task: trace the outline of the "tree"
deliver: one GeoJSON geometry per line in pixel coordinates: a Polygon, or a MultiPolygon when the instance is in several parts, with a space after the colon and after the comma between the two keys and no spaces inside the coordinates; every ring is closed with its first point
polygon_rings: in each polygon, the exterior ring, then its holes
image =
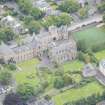
{"type": "Polygon", "coordinates": [[[58,27],[62,26],[63,25],[69,25],[71,23],[72,19],[70,15],[66,13],[63,13],[59,16],[48,16],[42,23],[43,26],[47,29],[49,28],[47,27],[54,25],[58,27]]]}
{"type": "Polygon", "coordinates": [[[84,53],[80,51],[78,53],[78,58],[80,61],[84,61],[84,53]]]}
{"type": "Polygon", "coordinates": [[[8,68],[13,71],[16,70],[16,65],[14,64],[8,64],[8,68]]]}
{"type": "Polygon", "coordinates": [[[0,83],[3,85],[7,85],[11,84],[12,80],[12,74],[10,72],[4,71],[0,73],[0,83]]]}
{"type": "Polygon", "coordinates": [[[54,87],[58,89],[62,88],[64,86],[64,82],[63,77],[59,76],[57,76],[54,81],[54,87]]]}
{"type": "Polygon", "coordinates": [[[81,8],[80,10],[79,8],[79,12],[78,10],[80,18],[82,19],[87,17],[88,16],[88,12],[87,8],[81,8]]]}
{"type": "Polygon", "coordinates": [[[54,22],[56,26],[61,27],[59,26],[65,25],[69,25],[71,23],[72,19],[72,18],[69,14],[65,13],[63,13],[58,17],[56,17],[55,22],[54,22]]]}
{"type": "Polygon", "coordinates": [[[44,13],[40,10],[37,8],[32,8],[30,13],[34,18],[35,19],[37,20],[42,18],[44,15],[44,13]]]}
{"type": "Polygon", "coordinates": [[[80,7],[79,3],[75,0],[64,0],[59,6],[58,8],[62,11],[65,12],[70,13],[77,12],[80,7]]]}
{"type": "Polygon", "coordinates": [[[77,47],[79,51],[86,52],[87,46],[86,47],[86,42],[83,40],[79,40],[77,43],[77,47]]]}
{"type": "Polygon", "coordinates": [[[9,41],[14,39],[15,35],[12,30],[8,27],[3,28],[5,27],[1,28],[0,31],[0,40],[1,40],[5,42],[9,41]]]}
{"type": "Polygon", "coordinates": [[[65,86],[69,85],[74,83],[74,82],[70,75],[66,73],[63,78],[64,78],[64,82],[65,86]]]}
{"type": "Polygon", "coordinates": [[[37,20],[43,17],[44,16],[44,12],[43,12],[39,9],[35,7],[33,7],[32,2],[29,1],[31,0],[17,0],[17,2],[19,6],[21,11],[25,14],[33,16],[35,20],[36,19],[37,20]]]}
{"type": "Polygon", "coordinates": [[[26,105],[24,101],[21,99],[20,95],[19,95],[15,93],[11,93],[7,95],[6,96],[4,100],[3,105],[26,105]]]}
{"type": "Polygon", "coordinates": [[[105,0],[104,2],[98,5],[98,9],[100,12],[104,12],[105,10],[105,0]]]}
{"type": "Polygon", "coordinates": [[[26,83],[24,84],[19,85],[17,89],[17,93],[21,96],[23,100],[27,100],[31,98],[33,95],[34,97],[34,87],[33,89],[32,85],[26,83]]]}
{"type": "Polygon", "coordinates": [[[21,11],[26,14],[29,14],[32,8],[32,5],[30,1],[28,0],[16,0],[19,6],[21,11]]]}
{"type": "Polygon", "coordinates": [[[34,31],[37,35],[38,34],[41,28],[41,26],[39,22],[33,20],[33,21],[30,22],[27,27],[29,29],[30,33],[34,33],[34,31]]]}

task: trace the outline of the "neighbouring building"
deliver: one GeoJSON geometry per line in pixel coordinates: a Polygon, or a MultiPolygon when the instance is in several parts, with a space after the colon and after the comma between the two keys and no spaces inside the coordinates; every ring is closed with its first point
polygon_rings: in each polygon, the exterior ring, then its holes
{"type": "Polygon", "coordinates": [[[3,17],[1,20],[1,25],[3,26],[10,27],[13,31],[14,33],[19,34],[23,34],[29,31],[27,30],[29,29],[24,29],[24,28],[20,22],[13,17],[11,16],[5,16],[7,17],[3,17]]]}
{"type": "Polygon", "coordinates": [[[102,101],[96,104],[97,105],[105,105],[105,100],[103,101],[102,101]]]}
{"type": "Polygon", "coordinates": [[[54,101],[53,100],[49,100],[49,101],[45,99],[40,99],[38,100],[32,100],[28,102],[27,101],[27,105],[55,105],[54,101]]]}
{"type": "Polygon", "coordinates": [[[78,0],[78,1],[83,8],[87,2],[89,5],[96,5],[102,2],[104,0],[78,0]]]}
{"type": "Polygon", "coordinates": [[[99,66],[99,70],[105,77],[105,60],[101,60],[103,61],[100,61],[99,66]]]}
{"type": "Polygon", "coordinates": [[[34,58],[35,57],[37,57],[43,60],[43,58],[48,57],[48,59],[52,62],[54,61],[59,63],[63,63],[63,62],[75,59],[77,54],[77,50],[76,43],[73,37],[68,35],[68,31],[66,26],[61,26],[63,27],[58,28],[54,26],[51,26],[48,31],[41,31],[40,34],[37,35],[33,34],[33,36],[29,36],[32,38],[25,38],[24,44],[19,46],[17,45],[7,45],[3,43],[1,44],[0,49],[0,56],[6,61],[10,60],[8,59],[12,59],[16,62],[18,62],[34,58]]]}
{"type": "Polygon", "coordinates": [[[0,18],[2,18],[3,14],[5,14],[6,11],[5,10],[3,5],[0,5],[0,18]]]}
{"type": "Polygon", "coordinates": [[[83,69],[83,76],[86,77],[93,77],[94,76],[101,84],[105,86],[105,60],[101,60],[99,63],[99,66],[97,66],[90,64],[90,63],[85,65],[83,69]]]}

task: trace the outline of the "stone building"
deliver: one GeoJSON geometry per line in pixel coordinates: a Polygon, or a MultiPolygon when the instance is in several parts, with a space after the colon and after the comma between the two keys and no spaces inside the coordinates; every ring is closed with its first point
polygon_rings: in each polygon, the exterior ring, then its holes
{"type": "Polygon", "coordinates": [[[102,2],[104,0],[78,0],[78,1],[83,8],[85,5],[85,3],[87,3],[91,5],[96,5],[102,2]]]}
{"type": "Polygon", "coordinates": [[[52,42],[52,45],[49,49],[49,58],[50,58],[52,62],[63,63],[66,61],[70,61],[75,59],[77,54],[76,44],[74,40],[72,39],[68,40],[64,40],[56,42],[52,42]]]}
{"type": "Polygon", "coordinates": [[[13,17],[11,16],[5,16],[7,17],[3,17],[1,20],[1,25],[3,26],[10,27],[13,31],[14,33],[19,34],[23,34],[27,32],[28,30],[29,29],[24,29],[24,28],[20,22],[13,17]]]}
{"type": "Polygon", "coordinates": [[[40,34],[36,36],[37,46],[36,50],[37,48],[37,55],[40,57],[42,57],[45,50],[47,50],[51,42],[56,41],[62,40],[66,39],[64,40],[68,39],[68,35],[67,28],[66,26],[61,26],[63,27],[58,28],[54,26],[51,26],[48,31],[44,31],[40,32],[40,34]]]}
{"type": "Polygon", "coordinates": [[[2,55],[2,59],[3,57],[5,61],[9,61],[7,60],[12,59],[16,62],[18,62],[31,59],[35,57],[37,57],[41,59],[42,60],[46,57],[52,62],[54,61],[58,63],[62,63],[66,61],[75,59],[77,54],[77,50],[76,43],[72,36],[70,35],[69,37],[68,32],[68,31],[66,26],[61,26],[63,27],[58,28],[54,26],[51,26],[48,31],[41,31],[40,34],[36,35],[30,36],[32,38],[25,38],[29,40],[27,42],[26,40],[24,44],[19,46],[17,45],[11,45],[1,44],[0,49],[0,55],[2,55]]]}

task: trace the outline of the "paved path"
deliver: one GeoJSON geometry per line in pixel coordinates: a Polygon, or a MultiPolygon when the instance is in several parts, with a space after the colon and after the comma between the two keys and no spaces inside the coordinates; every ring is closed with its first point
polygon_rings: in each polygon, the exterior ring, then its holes
{"type": "Polygon", "coordinates": [[[4,105],[2,103],[4,99],[5,95],[0,95],[0,105],[4,105]]]}
{"type": "Polygon", "coordinates": [[[80,21],[82,22],[78,21],[80,22],[72,23],[71,26],[67,29],[70,31],[72,31],[83,26],[83,25],[87,25],[91,24],[95,22],[97,22],[97,23],[103,20],[103,16],[99,14],[95,15],[87,19],[80,21]]]}

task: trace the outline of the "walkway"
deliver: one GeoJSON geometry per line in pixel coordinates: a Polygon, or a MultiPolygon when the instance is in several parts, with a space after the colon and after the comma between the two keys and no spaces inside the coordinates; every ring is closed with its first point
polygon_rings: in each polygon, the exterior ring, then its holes
{"type": "Polygon", "coordinates": [[[95,15],[89,18],[84,20],[83,22],[83,20],[80,22],[72,23],[70,27],[69,26],[68,31],[75,31],[73,30],[83,27],[81,26],[85,26],[93,23],[98,23],[102,21],[103,20],[103,16],[99,14],[95,15]]]}

